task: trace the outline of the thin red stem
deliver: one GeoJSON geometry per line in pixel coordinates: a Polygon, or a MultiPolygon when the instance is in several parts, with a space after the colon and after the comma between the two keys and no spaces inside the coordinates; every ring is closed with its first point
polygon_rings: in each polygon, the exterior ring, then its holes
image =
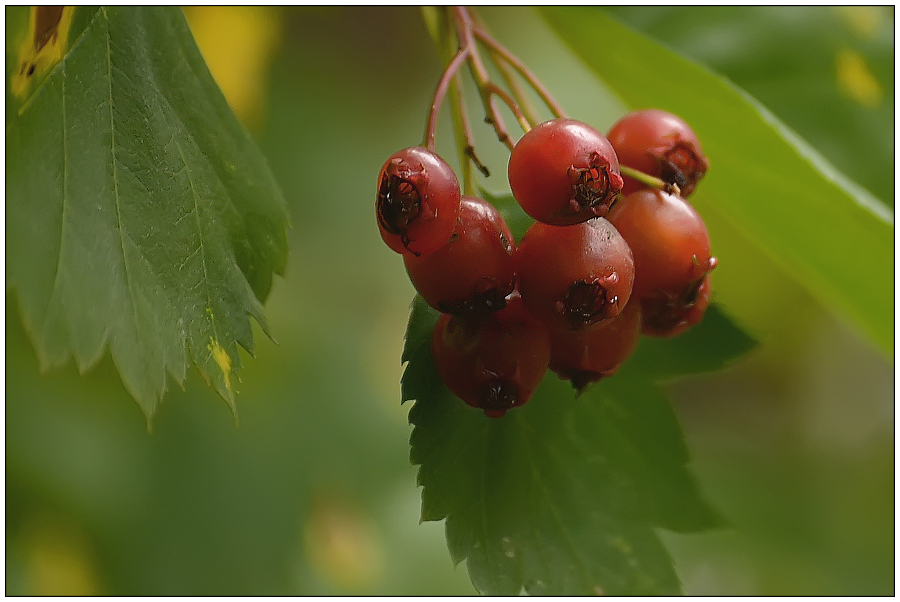
{"type": "Polygon", "coordinates": [[[435,151],[435,135],[438,112],[441,104],[447,93],[450,82],[456,74],[461,66],[470,55],[470,47],[466,46],[459,50],[447,66],[442,75],[437,85],[429,112],[427,120],[424,142],[424,147],[432,151],[435,151]]]}
{"type": "MultiPolygon", "coordinates": [[[[462,47],[470,49],[469,60],[470,70],[479,90],[483,105],[487,114],[486,121],[492,125],[499,139],[503,143],[511,150],[514,145],[508,133],[504,122],[496,106],[489,75],[477,51],[473,32],[474,24],[467,8],[463,7],[454,7],[453,12],[457,22],[457,33],[462,47]]],[[[507,95],[503,99],[510,107],[521,123],[523,118],[521,111],[512,99],[507,95]]]]}
{"type": "Polygon", "coordinates": [[[501,74],[512,95],[529,124],[535,124],[539,122],[539,119],[530,100],[526,95],[519,80],[514,77],[507,62],[499,60],[495,57],[496,53],[491,49],[491,57],[501,74]]]}
{"type": "Polygon", "coordinates": [[[555,100],[550,93],[530,70],[516,57],[507,49],[499,43],[482,28],[477,25],[473,25],[472,33],[476,38],[487,46],[518,72],[529,84],[535,91],[547,106],[550,111],[558,118],[562,118],[566,116],[562,108],[555,100]]]}

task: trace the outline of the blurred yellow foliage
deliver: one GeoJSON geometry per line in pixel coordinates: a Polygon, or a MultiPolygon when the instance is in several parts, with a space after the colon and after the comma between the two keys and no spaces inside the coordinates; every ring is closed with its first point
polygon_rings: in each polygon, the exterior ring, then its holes
{"type": "Polygon", "coordinates": [[[383,559],[382,544],[370,519],[344,497],[328,491],[319,490],[314,496],[304,529],[304,540],[306,553],[311,565],[320,578],[345,591],[364,591],[371,586],[383,571],[383,559]]]}
{"type": "Polygon", "coordinates": [[[881,103],[884,93],[881,86],[869,67],[864,57],[859,53],[848,48],[842,48],[836,54],[836,64],[837,83],[841,92],[866,108],[874,109],[881,103]]]}
{"type": "Polygon", "coordinates": [[[877,33],[880,25],[886,22],[886,7],[872,6],[841,6],[833,8],[847,23],[852,31],[859,37],[863,39],[868,39],[874,37],[877,33]]]}
{"type": "Polygon", "coordinates": [[[57,519],[41,515],[33,517],[24,533],[24,546],[26,557],[27,591],[30,595],[41,596],[91,596],[99,594],[96,575],[89,545],[84,534],[72,524],[57,519]]]}
{"type": "Polygon", "coordinates": [[[281,9],[271,6],[188,6],[183,9],[197,44],[212,74],[232,109],[245,126],[251,129],[260,127],[263,117],[262,112],[267,93],[269,66],[282,40],[281,9]]]}

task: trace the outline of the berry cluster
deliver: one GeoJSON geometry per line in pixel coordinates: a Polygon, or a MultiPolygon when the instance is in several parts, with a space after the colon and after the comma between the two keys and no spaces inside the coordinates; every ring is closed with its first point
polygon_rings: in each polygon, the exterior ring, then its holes
{"type": "MultiPolygon", "coordinates": [[[[517,245],[502,215],[486,200],[462,191],[455,173],[433,149],[434,115],[449,80],[473,50],[464,44],[439,82],[424,145],[400,150],[385,162],[377,178],[376,215],[384,243],[402,255],[411,282],[424,301],[442,313],[432,333],[431,348],[437,369],[446,386],[462,400],[495,418],[527,402],[549,368],[580,391],[597,380],[612,375],[633,352],[640,336],[674,337],[701,320],[709,300],[709,274],[716,265],[705,224],[686,199],[709,168],[696,135],[686,123],[673,114],[655,109],[632,112],[622,118],[604,135],[587,124],[561,115],[532,127],[510,99],[506,99],[526,133],[514,145],[494,118],[498,137],[509,145],[508,181],[515,200],[534,221],[517,245]]],[[[500,48],[460,12],[461,41],[477,36],[500,48]]],[[[467,158],[487,172],[474,156],[471,143],[466,146],[467,158]]]]}

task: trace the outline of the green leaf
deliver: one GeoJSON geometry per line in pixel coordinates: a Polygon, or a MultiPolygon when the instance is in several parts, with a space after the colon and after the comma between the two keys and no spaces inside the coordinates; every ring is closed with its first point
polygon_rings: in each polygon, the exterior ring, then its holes
{"type": "Polygon", "coordinates": [[[591,386],[580,396],[550,373],[526,405],[494,420],[459,400],[444,387],[431,359],[430,335],[439,314],[417,298],[413,305],[403,357],[407,364],[402,381],[403,400],[416,400],[408,416],[414,428],[411,438],[411,461],[419,466],[418,482],[422,487],[422,520],[446,520],[447,543],[454,563],[466,559],[471,580],[478,591],[493,595],[515,595],[524,590],[531,594],[576,595],[603,593],[617,595],[678,593],[681,589],[670,558],[653,529],[659,527],[680,531],[694,531],[721,525],[721,519],[703,500],[686,466],[689,460],[677,419],[653,380],[662,376],[715,369],[748,349],[753,343],[715,310],[683,340],[643,340],[636,355],[614,376],[591,386]],[[683,354],[697,358],[688,363],[677,359],[683,354]]]}
{"type": "Polygon", "coordinates": [[[758,6],[654,6],[608,7],[614,18],[656,39],[685,57],[707,66],[731,80],[756,98],[836,165],[892,208],[894,196],[894,23],[892,6],[758,6]],[[729,31],[729,36],[721,36],[724,29],[729,31]]]}
{"type": "Polygon", "coordinates": [[[655,106],[674,112],[690,123],[702,141],[712,167],[692,199],[704,215],[715,215],[729,221],[809,290],[821,303],[854,319],[887,354],[893,351],[893,215],[884,205],[850,180],[751,97],[725,79],[673,53],[625,27],[600,10],[591,8],[554,7],[543,9],[544,16],[571,48],[632,108],[655,106]]]}
{"type": "MultiPolygon", "coordinates": [[[[167,374],[182,384],[189,359],[234,410],[234,393],[240,361],[238,346],[254,351],[250,315],[268,332],[261,305],[271,288],[272,272],[282,274],[287,252],[285,203],[261,154],[228,107],[197,50],[180,9],[171,7],[124,7],[75,9],[73,32],[59,32],[68,41],[58,62],[49,64],[46,76],[27,84],[7,125],[7,287],[18,292],[22,316],[44,368],[64,363],[71,353],[82,372],[99,360],[107,345],[125,386],[150,419],[167,387],[167,374]]],[[[28,59],[28,37],[19,57],[7,58],[7,69],[28,59]]]]}

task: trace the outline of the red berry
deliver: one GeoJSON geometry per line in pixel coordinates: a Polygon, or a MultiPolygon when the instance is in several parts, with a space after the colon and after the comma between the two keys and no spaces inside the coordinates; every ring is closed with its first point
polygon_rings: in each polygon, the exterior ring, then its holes
{"type": "MultiPolygon", "coordinates": [[[[627,114],[614,124],[608,133],[608,138],[614,149],[621,164],[678,185],[684,198],[689,196],[708,169],[709,164],[701,149],[699,139],[687,123],[674,114],[658,109],[644,109],[627,114]]],[[[624,180],[623,194],[629,194],[647,186],[626,176],[624,180]]]]}
{"type": "Polygon", "coordinates": [[[631,251],[623,238],[606,218],[595,218],[586,222],[569,226],[554,226],[537,222],[529,228],[516,251],[517,287],[528,309],[550,329],[578,330],[613,319],[625,305],[631,295],[635,272],[631,251]]]}
{"type": "Polygon", "coordinates": [[[463,196],[460,203],[460,212],[455,229],[448,243],[432,253],[418,257],[408,254],[404,255],[404,262],[412,284],[428,304],[445,313],[460,315],[481,311],[496,311],[506,306],[506,297],[514,290],[515,278],[513,259],[514,244],[512,234],[499,212],[489,203],[479,198],[463,196]]]}
{"type": "Polygon", "coordinates": [[[422,147],[411,147],[396,152],[384,164],[379,174],[376,201],[376,214],[382,238],[390,248],[401,254],[425,255],[443,246],[450,238],[459,212],[460,192],[458,181],[451,167],[436,154],[422,147]]]}
{"type": "Polygon", "coordinates": [[[671,338],[681,334],[701,321],[709,304],[710,282],[709,274],[688,285],[681,294],[675,297],[662,295],[641,300],[643,315],[643,322],[642,333],[650,336],[671,338]]]}
{"type": "Polygon", "coordinates": [[[687,286],[701,278],[714,268],[717,262],[710,254],[710,242],[705,223],[693,207],[680,197],[654,189],[643,189],[629,195],[615,204],[608,216],[609,221],[613,224],[630,247],[633,255],[635,272],[633,296],[641,298],[663,295],[672,298],[680,297],[687,286]]]}
{"type": "Polygon", "coordinates": [[[599,132],[587,124],[571,119],[555,119],[538,125],[522,136],[512,151],[508,166],[509,183],[514,196],[524,210],[536,220],[553,225],[572,225],[599,216],[604,216],[623,185],[615,152],[607,139],[599,132]]]}
{"type": "Polygon", "coordinates": [[[549,362],[550,348],[545,327],[530,315],[519,297],[514,295],[503,310],[474,318],[453,316],[442,314],[434,328],[431,343],[436,368],[447,388],[469,405],[483,410],[487,416],[494,418],[502,416],[508,410],[526,403],[544,376],[549,362]]]}
{"type": "Polygon", "coordinates": [[[552,330],[548,332],[551,345],[550,369],[557,373],[561,378],[569,380],[579,392],[595,381],[612,375],[624,361],[630,357],[636,348],[641,332],[641,306],[639,300],[633,299],[622,310],[618,316],[608,323],[581,331],[559,330],[552,330]]]}

